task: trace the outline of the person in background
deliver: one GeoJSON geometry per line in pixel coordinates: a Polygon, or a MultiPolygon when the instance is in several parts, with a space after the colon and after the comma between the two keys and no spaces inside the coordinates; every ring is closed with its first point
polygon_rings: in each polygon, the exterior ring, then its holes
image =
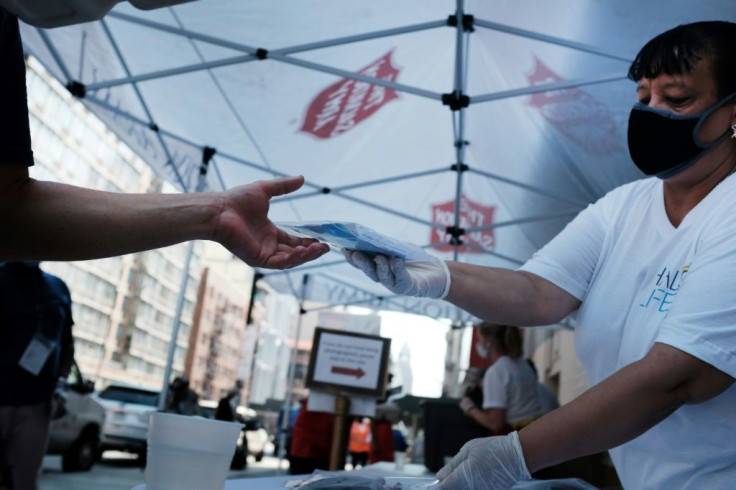
{"type": "Polygon", "coordinates": [[[196,392],[190,389],[189,379],[182,376],[177,376],[171,383],[167,396],[166,409],[164,411],[182,415],[199,415],[200,413],[198,402],[199,398],[196,392]]]}
{"type": "MultiPolygon", "coordinates": [[[[228,422],[235,422],[237,418],[237,401],[239,398],[239,387],[237,386],[229,391],[220,399],[213,415],[213,419],[228,422]]],[[[247,438],[241,434],[232,459],[230,468],[233,469],[241,470],[247,466],[247,455],[248,451],[247,438]]]]}
{"type": "Polygon", "coordinates": [[[294,422],[289,459],[289,474],[311,474],[315,469],[330,470],[330,455],[333,433],[333,415],[329,413],[312,411],[307,410],[307,396],[301,400],[301,407],[294,422]]]}
{"type": "Polygon", "coordinates": [[[406,438],[405,432],[405,428],[402,428],[403,424],[399,423],[393,425],[392,431],[393,435],[394,445],[395,452],[405,453],[408,449],[408,444],[406,438]]]}
{"type": "Polygon", "coordinates": [[[433,258],[417,264],[379,255],[372,257],[347,249],[345,259],[396,294],[442,298],[488,322],[526,326],[551,325],[575,314],[575,346],[592,388],[522,429],[506,435],[472,440],[438,473],[439,489],[474,488],[509,488],[538,470],[608,449],[623,487],[629,490],[657,488],[700,489],[731,489],[736,481],[736,387],[736,312],[732,282],[736,274],[736,214],[733,210],[736,183],[736,22],[704,21],[677,26],[653,38],[639,51],[629,69],[629,78],[636,82],[636,102],[630,112],[628,127],[629,152],[636,167],[650,177],[619,186],[581,212],[559,234],[518,270],[477,266],[433,258]]]}
{"type": "Polygon", "coordinates": [[[283,434],[283,454],[288,460],[290,453],[291,441],[295,422],[301,407],[301,403],[298,401],[294,401],[289,408],[288,413],[288,419],[286,422],[286,430],[284,427],[284,407],[282,406],[279,410],[277,418],[276,431],[274,437],[274,454],[278,455],[282,454],[281,447],[283,434]]]}
{"type": "Polygon", "coordinates": [[[0,262],[0,489],[5,485],[12,490],[35,490],[47,444],[50,422],[65,414],[65,397],[59,383],[65,382],[73,363],[74,352],[72,305],[69,289],[62,279],[42,271],[38,262],[0,262]]]}
{"type": "Polygon", "coordinates": [[[219,400],[213,416],[217,420],[232,422],[235,421],[236,415],[235,417],[236,412],[233,403],[235,397],[237,393],[235,390],[230,390],[219,400]]]}
{"type": "Polygon", "coordinates": [[[247,264],[256,267],[281,269],[293,267],[314,259],[329,251],[329,247],[314,240],[289,235],[274,225],[267,217],[270,198],[295,191],[303,185],[303,177],[289,177],[252,183],[221,192],[174,194],[129,194],[97,191],[58,183],[38,181],[29,177],[28,167],[34,164],[29,125],[23,53],[17,18],[0,6],[0,124],[0,260],[81,260],[113,256],[167,246],[186,241],[201,239],[219,242],[247,264]]]}
{"type": "Polygon", "coordinates": [[[536,374],[526,359],[522,358],[522,338],[518,327],[497,325],[482,321],[478,326],[483,346],[487,350],[490,363],[483,376],[482,389],[483,402],[480,409],[470,396],[464,396],[459,403],[464,413],[497,435],[506,434],[513,430],[520,430],[543,414],[537,386],[538,382],[536,374]]]}
{"type": "Polygon", "coordinates": [[[356,420],[353,421],[350,428],[348,450],[350,454],[353,468],[362,467],[366,465],[370,454],[373,437],[370,418],[366,417],[362,417],[360,421],[356,420]]]}

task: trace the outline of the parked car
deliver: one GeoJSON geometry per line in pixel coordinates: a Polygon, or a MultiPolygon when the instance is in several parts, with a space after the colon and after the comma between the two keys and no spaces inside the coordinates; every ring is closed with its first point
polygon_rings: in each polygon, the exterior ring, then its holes
{"type": "Polygon", "coordinates": [[[52,422],[50,426],[47,454],[60,454],[62,458],[62,471],[88,471],[94,464],[100,445],[100,435],[105,419],[105,409],[92,395],[94,388],[94,382],[84,379],[75,362],[72,367],[65,386],[66,402],[66,415],[52,422]]]}
{"type": "MultiPolygon", "coordinates": [[[[270,440],[270,436],[263,426],[262,422],[255,411],[249,408],[240,405],[236,409],[236,420],[243,423],[244,427],[238,442],[238,448],[241,450],[247,450],[248,454],[253,455],[256,462],[260,462],[265,455],[266,447],[270,440]]],[[[214,414],[218,404],[216,400],[200,400],[199,403],[201,415],[207,418],[214,418],[214,414]]]]}
{"type": "Polygon", "coordinates": [[[160,393],[156,390],[143,387],[120,383],[112,383],[95,395],[106,410],[106,417],[101,436],[101,450],[114,449],[138,454],[140,460],[145,463],[147,436],[150,414],[157,410],[160,393]]]}

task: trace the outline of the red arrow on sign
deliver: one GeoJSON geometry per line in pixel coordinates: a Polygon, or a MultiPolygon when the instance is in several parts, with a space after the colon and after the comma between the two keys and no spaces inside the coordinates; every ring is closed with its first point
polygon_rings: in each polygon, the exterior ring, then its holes
{"type": "Polygon", "coordinates": [[[356,369],[344,367],[336,366],[332,366],[331,371],[332,373],[339,374],[354,376],[359,379],[366,374],[360,367],[356,369]]]}

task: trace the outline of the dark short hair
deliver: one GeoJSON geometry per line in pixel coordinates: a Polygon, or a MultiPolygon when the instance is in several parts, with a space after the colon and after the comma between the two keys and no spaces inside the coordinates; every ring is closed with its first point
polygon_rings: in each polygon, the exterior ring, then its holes
{"type": "Polygon", "coordinates": [[[639,52],[629,68],[628,78],[637,82],[643,78],[654,78],[663,73],[669,75],[689,73],[700,60],[708,61],[718,92],[718,97],[722,98],[736,91],[736,23],[724,21],[703,21],[678,26],[663,33],[650,40],[639,52]]]}

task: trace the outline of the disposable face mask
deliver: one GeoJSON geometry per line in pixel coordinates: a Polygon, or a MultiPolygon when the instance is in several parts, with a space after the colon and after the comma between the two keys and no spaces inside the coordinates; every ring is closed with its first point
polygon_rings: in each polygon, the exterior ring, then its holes
{"type": "Polygon", "coordinates": [[[700,141],[697,135],[704,121],[714,112],[732,99],[736,93],[722,99],[702,113],[682,115],[650,107],[641,103],[634,104],[630,114],[628,128],[628,143],[630,155],[633,161],[641,171],[648,175],[654,175],[662,179],[673,176],[689,167],[707,152],[728,137],[731,132],[728,128],[715,142],[707,144],[700,141]]]}

